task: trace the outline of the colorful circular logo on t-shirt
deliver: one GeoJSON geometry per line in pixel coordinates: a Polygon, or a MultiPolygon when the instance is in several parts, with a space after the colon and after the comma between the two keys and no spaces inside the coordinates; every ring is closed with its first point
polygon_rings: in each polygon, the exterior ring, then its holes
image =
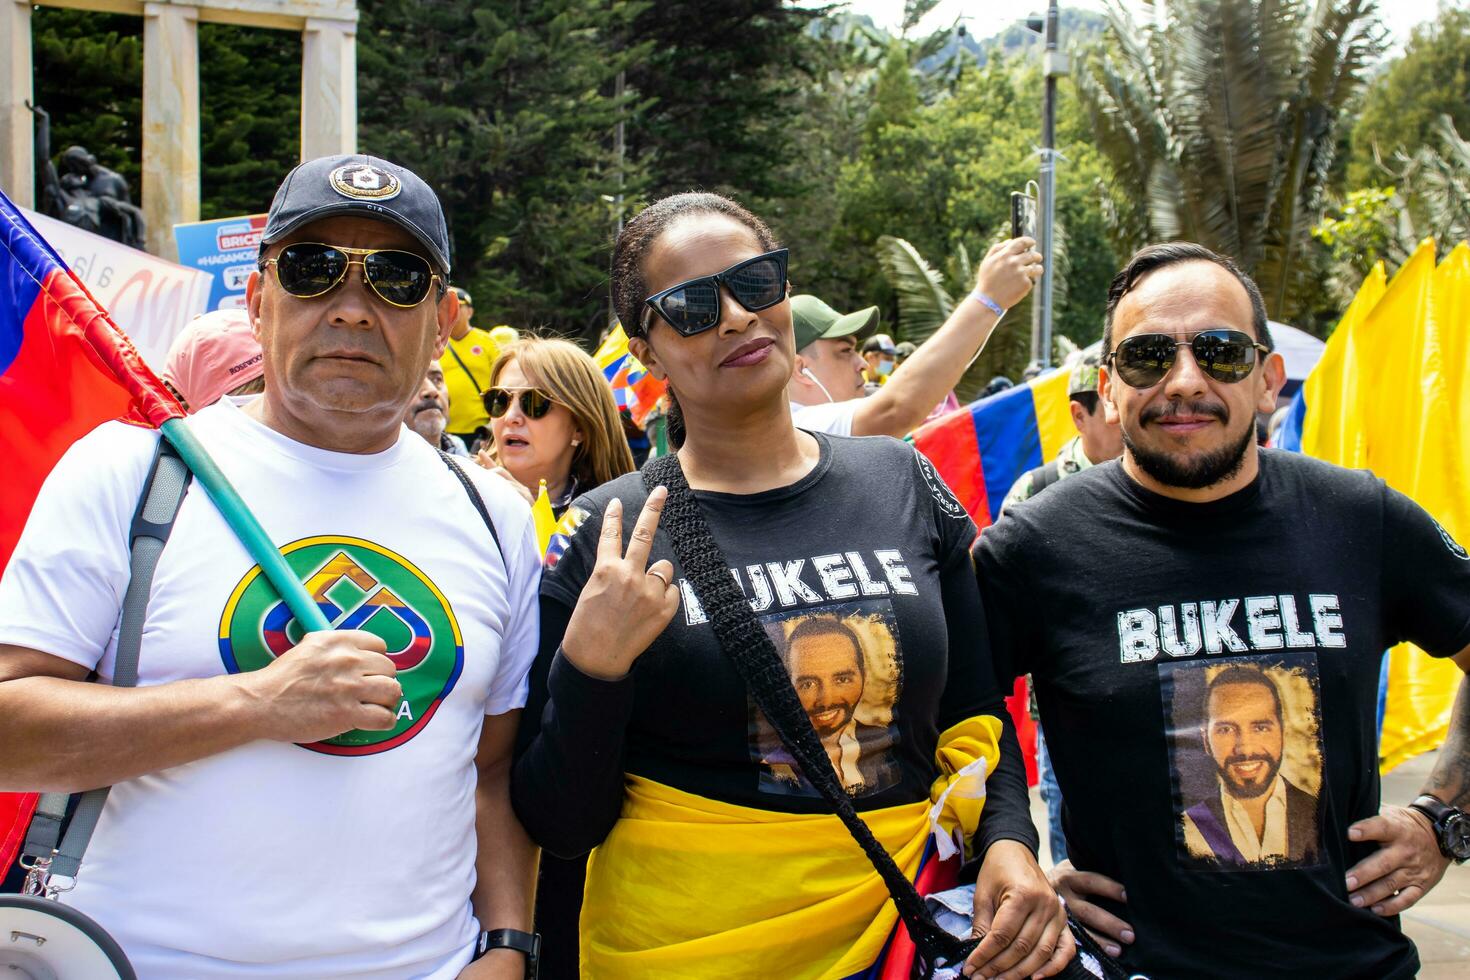
{"type": "MultiPolygon", "coordinates": [[[[385,731],[354,731],[303,747],[329,755],[372,755],[402,745],[421,731],[456,684],[463,667],[463,639],[448,601],[428,577],[406,559],[370,541],[350,537],[326,536],[302,539],[282,547],[283,556],[333,628],[369,631],[384,640],[403,689],[395,727],[385,731]]],[[[262,669],[299,642],[303,632],[257,564],[242,579],[232,593],[220,620],[219,645],[225,667],[231,674],[262,669]]]]}

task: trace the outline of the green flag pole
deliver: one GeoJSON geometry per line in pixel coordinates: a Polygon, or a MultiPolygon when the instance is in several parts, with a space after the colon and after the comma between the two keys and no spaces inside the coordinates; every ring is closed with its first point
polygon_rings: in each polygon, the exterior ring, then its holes
{"type": "Polygon", "coordinates": [[[331,628],[325,617],[233,486],[183,420],[176,418],[162,422],[161,430],[202,485],[228,524],[291,611],[298,624],[307,632],[325,631],[331,628]]]}

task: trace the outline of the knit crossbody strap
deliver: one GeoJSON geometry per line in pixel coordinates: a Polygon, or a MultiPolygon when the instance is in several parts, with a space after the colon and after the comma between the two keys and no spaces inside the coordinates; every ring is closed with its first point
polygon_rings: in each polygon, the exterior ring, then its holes
{"type": "Polygon", "coordinates": [[[921,896],[857,813],[844,790],[792,684],[788,670],[765,628],[760,624],[730,570],[730,566],[711,533],[675,454],[651,460],[641,472],[647,490],[663,485],[669,490],[660,524],[670,540],[685,577],[711,623],[720,646],[742,676],[756,704],[808,779],[857,841],[884,882],[925,964],[920,975],[927,975],[935,964],[961,962],[978,944],[978,939],[960,940],[938,926],[921,896]]]}

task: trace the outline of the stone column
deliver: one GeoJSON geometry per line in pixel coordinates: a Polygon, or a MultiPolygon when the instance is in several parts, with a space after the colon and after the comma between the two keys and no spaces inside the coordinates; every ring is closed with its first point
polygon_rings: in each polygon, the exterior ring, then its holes
{"type": "Polygon", "coordinates": [[[175,261],[178,253],[173,237],[173,224],[200,220],[200,118],[198,72],[197,8],[165,2],[147,2],[144,7],[143,129],[142,138],[142,206],[147,223],[147,248],[150,253],[175,261]]]}
{"type": "Polygon", "coordinates": [[[34,207],[34,119],[25,104],[33,98],[32,72],[31,0],[0,0],[0,45],[4,45],[5,65],[0,67],[0,189],[21,207],[34,207]]]}
{"type": "Polygon", "coordinates": [[[327,155],[356,152],[357,147],[357,107],[355,22],[335,19],[308,18],[303,33],[301,128],[301,160],[327,155]]]}

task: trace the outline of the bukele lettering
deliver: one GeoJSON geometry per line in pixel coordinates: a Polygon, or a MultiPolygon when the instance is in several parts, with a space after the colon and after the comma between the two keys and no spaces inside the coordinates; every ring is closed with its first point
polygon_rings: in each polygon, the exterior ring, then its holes
{"type": "MultiPolygon", "coordinates": [[[[757,614],[774,608],[788,608],[863,597],[891,595],[917,595],[918,591],[900,552],[896,550],[875,550],[871,562],[855,551],[787,561],[773,561],[731,569],[731,573],[757,614]]],[[[687,581],[681,577],[679,583],[686,624],[691,626],[707,622],[707,617],[687,581]]]]}
{"type": "Polygon", "coordinates": [[[1161,654],[1179,658],[1195,656],[1202,652],[1208,655],[1238,654],[1250,651],[1346,647],[1339,597],[1333,594],[1309,594],[1303,604],[1296,596],[1284,594],[1213,600],[1130,609],[1117,613],[1120,660],[1124,663],[1153,661],[1161,654]]]}

